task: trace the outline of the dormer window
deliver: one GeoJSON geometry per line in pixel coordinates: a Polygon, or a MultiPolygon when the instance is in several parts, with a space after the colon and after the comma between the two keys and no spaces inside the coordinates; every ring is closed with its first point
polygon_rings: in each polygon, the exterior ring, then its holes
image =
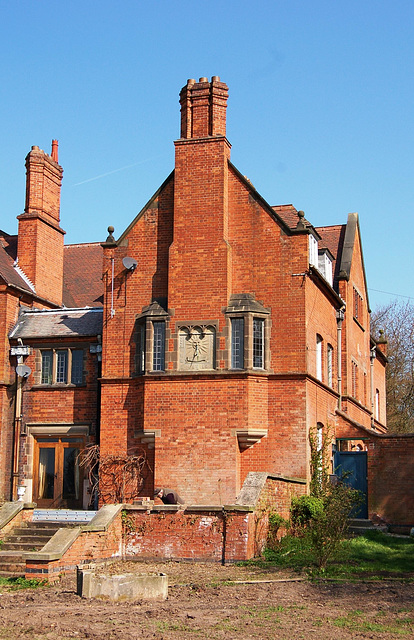
{"type": "Polygon", "coordinates": [[[317,268],[318,268],[318,241],[316,237],[311,233],[310,233],[308,237],[309,237],[309,264],[317,268]]]}
{"type": "Polygon", "coordinates": [[[333,282],[333,266],[332,268],[333,261],[333,257],[329,250],[325,248],[318,251],[318,269],[330,285],[332,286],[333,282]]]}

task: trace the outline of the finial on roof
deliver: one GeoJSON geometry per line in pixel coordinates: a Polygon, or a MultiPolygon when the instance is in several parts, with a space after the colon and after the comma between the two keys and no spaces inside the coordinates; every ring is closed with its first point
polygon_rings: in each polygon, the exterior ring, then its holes
{"type": "Polygon", "coordinates": [[[305,223],[304,222],[305,215],[303,210],[299,210],[297,213],[299,219],[296,228],[299,229],[305,229],[306,227],[305,223]]]}
{"type": "Polygon", "coordinates": [[[384,330],[382,329],[380,329],[379,332],[380,335],[378,341],[377,339],[377,344],[385,344],[388,342],[384,334],[384,330]]]}
{"type": "Polygon", "coordinates": [[[58,163],[58,140],[54,139],[53,141],[52,139],[52,145],[51,156],[53,160],[57,163],[58,163]]]}
{"type": "Polygon", "coordinates": [[[105,242],[108,243],[115,243],[115,239],[113,235],[114,229],[114,227],[110,225],[107,229],[109,235],[108,236],[105,242]]]}

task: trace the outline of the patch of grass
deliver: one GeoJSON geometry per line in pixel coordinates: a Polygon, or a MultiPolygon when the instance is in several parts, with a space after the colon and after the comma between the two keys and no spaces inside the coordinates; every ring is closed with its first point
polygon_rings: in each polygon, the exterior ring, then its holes
{"type": "Polygon", "coordinates": [[[342,552],[345,560],[349,559],[354,565],[353,569],[357,572],[364,572],[366,571],[380,574],[381,572],[402,573],[414,573],[414,540],[411,538],[398,538],[386,535],[378,531],[371,531],[362,536],[345,541],[342,546],[342,552]]]}
{"type": "Polygon", "coordinates": [[[185,632],[189,632],[198,633],[200,630],[193,629],[187,625],[178,622],[160,621],[156,621],[155,624],[157,631],[164,633],[170,631],[185,632]]]}
{"type": "Polygon", "coordinates": [[[247,607],[245,606],[241,608],[246,611],[246,615],[252,618],[270,619],[277,620],[276,613],[284,612],[286,608],[282,606],[270,606],[261,608],[257,606],[247,607]]]}
{"type": "Polygon", "coordinates": [[[350,630],[354,632],[366,632],[387,633],[391,633],[399,635],[412,635],[413,628],[412,630],[413,619],[404,618],[400,619],[396,618],[389,624],[368,620],[364,617],[361,611],[353,611],[344,616],[339,617],[333,620],[333,623],[336,627],[350,630]],[[406,628],[408,624],[411,628],[411,629],[406,628]]]}
{"type": "Polygon", "coordinates": [[[239,630],[239,626],[233,622],[228,618],[226,618],[214,624],[212,628],[215,630],[225,631],[230,632],[230,631],[234,632],[238,632],[239,630]]]}
{"type": "Polygon", "coordinates": [[[244,564],[254,565],[266,570],[273,568],[289,569],[299,572],[305,571],[312,578],[317,579],[323,577],[334,579],[353,580],[363,577],[373,579],[399,578],[407,580],[414,580],[414,538],[402,538],[390,536],[378,531],[368,531],[365,535],[342,541],[335,555],[324,569],[317,569],[314,551],[310,537],[284,536],[276,548],[266,550],[264,560],[254,560],[244,564]]]}
{"type": "Polygon", "coordinates": [[[0,578],[0,586],[9,590],[28,589],[32,589],[47,586],[48,584],[47,580],[32,579],[27,579],[23,577],[19,577],[15,578],[11,577],[12,578],[0,578]]]}

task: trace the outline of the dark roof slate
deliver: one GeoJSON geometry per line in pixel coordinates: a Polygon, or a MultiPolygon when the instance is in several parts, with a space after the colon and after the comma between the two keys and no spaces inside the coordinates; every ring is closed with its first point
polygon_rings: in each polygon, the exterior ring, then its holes
{"type": "Polygon", "coordinates": [[[22,312],[17,323],[9,335],[10,339],[38,339],[47,338],[94,337],[102,334],[102,324],[103,308],[96,308],[94,309],[70,309],[48,310],[27,310],[22,312]]]}

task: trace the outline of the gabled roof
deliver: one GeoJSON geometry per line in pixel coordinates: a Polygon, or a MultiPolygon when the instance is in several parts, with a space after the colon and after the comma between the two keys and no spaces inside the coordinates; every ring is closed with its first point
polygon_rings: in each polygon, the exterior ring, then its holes
{"type": "Polygon", "coordinates": [[[317,227],[316,229],[321,238],[319,242],[319,247],[322,249],[327,248],[331,253],[333,257],[333,265],[332,263],[334,278],[334,282],[338,278],[341,266],[341,261],[344,238],[346,229],[346,225],[335,225],[331,226],[317,227]]]}
{"type": "Polygon", "coordinates": [[[103,250],[100,243],[86,243],[84,244],[65,245],[64,250],[63,297],[63,304],[67,307],[83,307],[87,306],[96,307],[102,306],[103,302],[103,293],[104,289],[102,279],[103,255],[103,250]]]}
{"type": "Polygon", "coordinates": [[[34,289],[30,286],[29,282],[25,280],[17,266],[15,265],[17,241],[17,236],[11,236],[0,230],[0,278],[9,286],[13,286],[29,293],[34,293],[34,289]]]}
{"type": "Polygon", "coordinates": [[[349,279],[350,275],[354,250],[356,237],[358,235],[360,243],[361,259],[366,295],[368,310],[370,311],[366,273],[362,249],[362,245],[358,214],[356,212],[352,213],[349,213],[343,242],[343,248],[339,275],[344,278],[349,279]]]}
{"type": "Polygon", "coordinates": [[[46,310],[32,309],[21,312],[17,323],[9,334],[9,339],[15,339],[19,338],[26,339],[61,338],[86,337],[94,337],[102,334],[102,326],[103,308],[65,309],[46,310]]]}
{"type": "Polygon", "coordinates": [[[284,221],[291,229],[295,229],[299,220],[297,209],[291,204],[287,204],[281,205],[272,206],[272,208],[284,221]]]}
{"type": "MultiPolygon", "coordinates": [[[[64,306],[71,308],[77,307],[82,308],[87,306],[100,307],[103,303],[103,288],[102,275],[103,251],[100,243],[86,243],[82,244],[66,245],[64,249],[63,301],[64,306]]],[[[0,230],[0,276],[8,286],[16,287],[35,296],[34,288],[16,263],[18,237],[10,235],[0,230]]]]}

